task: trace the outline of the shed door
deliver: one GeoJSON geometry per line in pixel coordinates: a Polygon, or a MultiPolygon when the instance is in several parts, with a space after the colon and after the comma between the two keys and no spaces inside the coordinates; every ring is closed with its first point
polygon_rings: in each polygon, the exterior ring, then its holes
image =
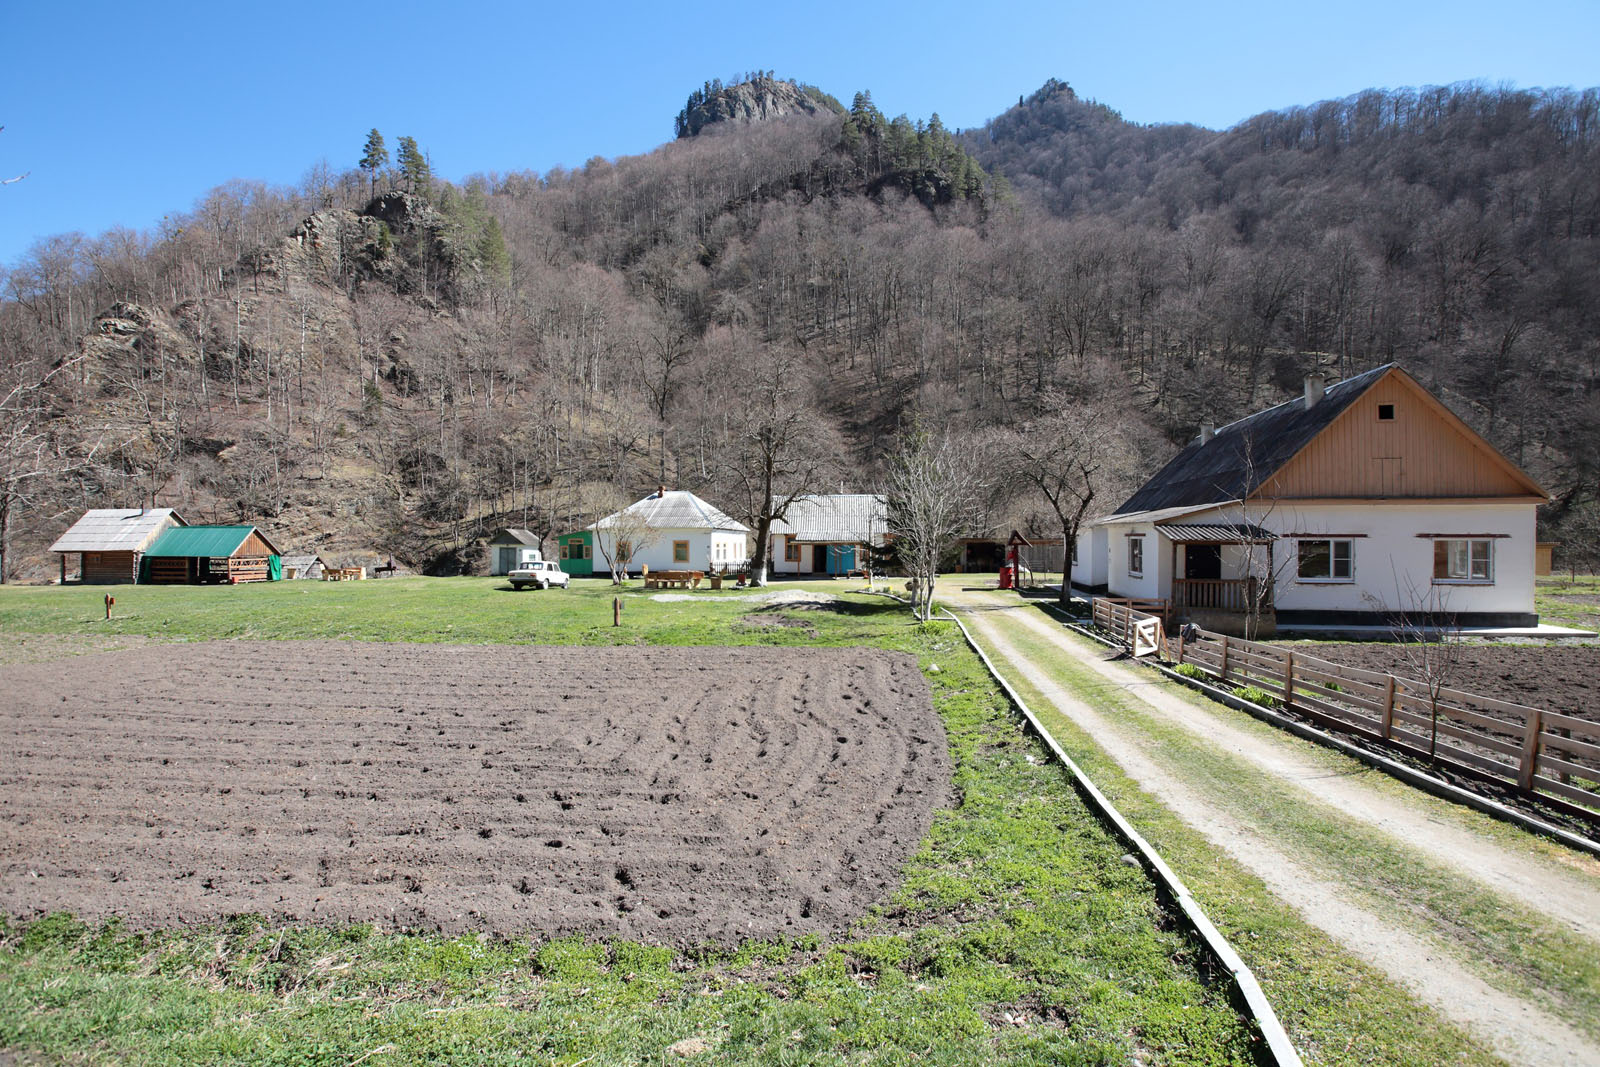
{"type": "Polygon", "coordinates": [[[517,546],[499,548],[500,561],[497,573],[505,574],[517,568],[517,546]]]}

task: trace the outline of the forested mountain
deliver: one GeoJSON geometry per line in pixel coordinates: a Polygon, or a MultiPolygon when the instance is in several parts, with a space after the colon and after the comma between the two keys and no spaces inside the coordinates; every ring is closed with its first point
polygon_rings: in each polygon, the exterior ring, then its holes
{"type": "MultiPolygon", "coordinates": [[[[709,121],[729,100],[826,95],[762,74],[739,93],[707,84],[678,117],[679,138],[648,154],[551,172],[480,175],[453,186],[428,174],[425,151],[405,137],[394,169],[378,130],[350,172],[313,171],[295,190],[232,182],[156,232],[47,237],[0,278],[0,526],[9,576],[47,576],[46,545],[82,506],[172,505],[192,520],[259,520],[287,550],[389,555],[434,572],[473,566],[481,540],[501,524],[557,533],[665,481],[748,516],[761,494],[761,446],[781,423],[800,436],[788,477],[868,489],[896,433],[912,419],[967,435],[997,475],[1007,466],[1008,432],[1048,410],[1091,404],[1128,428],[1134,468],[1156,462],[1207,416],[1225,420],[1286,396],[1313,369],[1347,375],[1393,359],[1403,362],[1561,497],[1546,521],[1573,545],[1589,538],[1598,481],[1600,273],[1597,94],[1455,88],[1361,96],[1254,118],[1228,131],[1134,125],[1054,81],[981,129],[955,135],[937,120],[886,119],[862,92],[848,110],[789,108],[761,122],[709,121]]],[[[1049,527],[1038,503],[998,475],[989,498],[992,524],[1049,527]]]]}

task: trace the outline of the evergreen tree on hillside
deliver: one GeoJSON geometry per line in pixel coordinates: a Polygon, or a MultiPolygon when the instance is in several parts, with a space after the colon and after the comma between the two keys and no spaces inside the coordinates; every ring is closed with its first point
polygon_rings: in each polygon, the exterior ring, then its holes
{"type": "Polygon", "coordinates": [[[370,194],[375,196],[375,188],[378,175],[389,163],[390,156],[383,137],[378,129],[372,128],[364,146],[364,154],[359,163],[359,168],[369,173],[370,194]]]}
{"type": "Polygon", "coordinates": [[[430,195],[432,186],[432,176],[430,164],[414,138],[406,136],[400,138],[397,154],[397,161],[402,177],[410,191],[426,198],[430,195]]]}

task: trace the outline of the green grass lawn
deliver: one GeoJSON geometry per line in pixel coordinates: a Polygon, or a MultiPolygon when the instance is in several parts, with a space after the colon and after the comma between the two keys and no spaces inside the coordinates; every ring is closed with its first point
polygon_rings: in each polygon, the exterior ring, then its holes
{"type": "MultiPolygon", "coordinates": [[[[500,580],[479,578],[282,584],[233,588],[118,587],[114,619],[103,619],[102,588],[0,588],[0,630],[12,641],[42,634],[86,650],[129,638],[164,640],[313,638],[480,643],[743,645],[759,670],[761,644],[867,645],[910,652],[922,661],[948,732],[960,805],[939,815],[895,893],[844,937],[671,948],[627,942],[397,935],[370,928],[278,928],[246,915],[218,928],[149,932],[87,927],[66,916],[0,926],[0,1046],[75,1062],[324,1064],[483,1063],[1027,1064],[1250,1063],[1253,1038],[1159,904],[1146,877],[1080,802],[1038,742],[1024,735],[1000,693],[950,624],[912,625],[902,606],[852,594],[840,611],[804,611],[807,629],[757,627],[744,620],[757,606],[729,591],[663,603],[635,585],[624,592],[623,626],[612,627],[613,588],[601,580],[575,582],[573,590],[513,593],[500,580]]],[[[844,593],[862,583],[832,582],[801,587],[844,593]]]]}

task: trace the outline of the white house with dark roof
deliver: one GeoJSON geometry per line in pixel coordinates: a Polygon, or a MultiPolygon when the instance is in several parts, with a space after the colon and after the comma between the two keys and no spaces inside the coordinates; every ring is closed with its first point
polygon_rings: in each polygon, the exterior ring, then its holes
{"type": "Polygon", "coordinates": [[[597,543],[594,558],[594,573],[607,571],[607,559],[616,559],[620,548],[627,572],[638,574],[646,566],[650,571],[683,570],[709,571],[735,567],[747,561],[749,528],[689,491],[671,491],[661,487],[656,492],[589,526],[597,543]]]}
{"type": "Polygon", "coordinates": [[[881,494],[819,494],[796,498],[788,507],[784,518],[772,522],[768,558],[771,571],[776,574],[824,574],[839,575],[866,568],[869,547],[884,542],[888,516],[887,497],[881,494]]]}
{"type": "Polygon", "coordinates": [[[87,584],[136,583],[143,553],[167,530],[187,524],[172,508],[145,508],[141,509],[90,509],[49,548],[59,555],[61,583],[67,582],[69,556],[79,556],[79,580],[87,584]]]}
{"type": "Polygon", "coordinates": [[[1074,583],[1115,596],[1170,601],[1173,615],[1221,629],[1256,605],[1276,625],[1386,623],[1401,613],[1466,626],[1537,626],[1534,596],[1536,510],[1549,494],[1401,368],[1391,363],[1332,385],[1308,377],[1304,395],[1215,430],[1207,428],[1141,488],[1080,536],[1074,583]]]}

